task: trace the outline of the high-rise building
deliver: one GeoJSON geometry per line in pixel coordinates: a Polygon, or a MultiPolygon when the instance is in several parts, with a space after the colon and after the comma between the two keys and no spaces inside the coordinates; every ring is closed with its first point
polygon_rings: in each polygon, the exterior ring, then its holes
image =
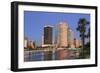
{"type": "Polygon", "coordinates": [[[36,47],[35,42],[31,40],[31,42],[29,39],[27,45],[28,49],[34,49],[36,47]]]}
{"type": "Polygon", "coordinates": [[[75,48],[79,48],[80,47],[80,43],[78,39],[74,39],[74,42],[75,48]]]}
{"type": "Polygon", "coordinates": [[[74,35],[73,31],[69,28],[68,29],[68,44],[70,48],[75,48],[74,41],[74,35]]]}
{"type": "Polygon", "coordinates": [[[65,22],[60,22],[57,26],[57,33],[56,31],[57,35],[56,36],[58,37],[56,38],[57,40],[57,47],[67,47],[68,45],[68,24],[65,22]]]}
{"type": "Polygon", "coordinates": [[[28,39],[28,44],[27,45],[28,49],[31,49],[31,45],[29,40],[28,39]]]}
{"type": "Polygon", "coordinates": [[[79,40],[80,47],[82,47],[82,42],[83,41],[79,40]]]}
{"type": "Polygon", "coordinates": [[[24,49],[27,49],[28,45],[28,40],[25,36],[24,38],[24,49]]]}
{"type": "MultiPolygon", "coordinates": [[[[44,32],[42,36],[42,47],[49,47],[53,46],[53,27],[49,25],[48,25],[44,27],[44,32]]],[[[47,51],[45,52],[44,53],[44,60],[52,60],[52,51],[47,51]]]]}
{"type": "Polygon", "coordinates": [[[80,43],[78,39],[76,39],[76,48],[79,48],[80,47],[80,43]]]}
{"type": "Polygon", "coordinates": [[[31,50],[32,48],[33,50],[36,46],[34,41],[30,41],[31,50]]]}
{"type": "Polygon", "coordinates": [[[42,46],[52,46],[52,45],[53,41],[52,43],[53,39],[53,30],[52,26],[48,25],[44,27],[44,32],[42,36],[42,46]]]}

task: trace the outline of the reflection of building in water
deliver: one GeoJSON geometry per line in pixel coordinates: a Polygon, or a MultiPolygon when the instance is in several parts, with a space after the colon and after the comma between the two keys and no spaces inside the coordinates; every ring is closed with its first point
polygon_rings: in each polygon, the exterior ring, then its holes
{"type": "Polygon", "coordinates": [[[42,47],[51,46],[52,46],[53,41],[52,43],[53,39],[53,34],[52,30],[53,32],[52,26],[49,25],[44,27],[44,32],[42,36],[42,47]]]}
{"type": "Polygon", "coordinates": [[[52,60],[52,55],[53,55],[52,51],[47,51],[45,52],[44,53],[44,60],[52,60]]]}
{"type": "Polygon", "coordinates": [[[56,37],[57,40],[57,47],[67,47],[68,45],[68,24],[64,22],[60,22],[57,26],[57,36],[56,34],[57,38],[56,37]]]}
{"type": "Polygon", "coordinates": [[[69,50],[65,49],[67,50],[60,50],[58,54],[59,58],[59,60],[67,59],[68,58],[70,54],[69,50]]]}

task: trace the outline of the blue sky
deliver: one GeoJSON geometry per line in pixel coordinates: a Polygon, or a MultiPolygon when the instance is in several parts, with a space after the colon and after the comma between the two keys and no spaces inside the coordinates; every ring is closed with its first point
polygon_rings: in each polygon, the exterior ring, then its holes
{"type": "Polygon", "coordinates": [[[43,12],[29,11],[24,11],[24,34],[28,39],[33,40],[37,43],[35,44],[39,44],[40,46],[41,43],[43,31],[43,27],[46,25],[50,25],[54,26],[53,29],[53,35],[55,32],[55,28],[57,24],[60,24],[58,23],[63,21],[67,23],[68,23],[69,27],[74,31],[74,34],[75,38],[79,38],[79,33],[80,32],[76,31],[77,24],[80,18],[84,18],[88,21],[90,21],[90,14],[83,14],[79,13],[81,14],[77,13],[66,13],[52,12],[43,12]]]}

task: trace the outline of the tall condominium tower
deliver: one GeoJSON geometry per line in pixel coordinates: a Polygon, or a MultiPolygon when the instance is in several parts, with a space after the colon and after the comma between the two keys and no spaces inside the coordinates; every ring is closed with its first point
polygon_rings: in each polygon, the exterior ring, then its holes
{"type": "Polygon", "coordinates": [[[76,46],[74,47],[79,48],[80,47],[80,43],[78,39],[76,39],[76,46]]]}
{"type": "Polygon", "coordinates": [[[53,32],[52,26],[49,25],[44,27],[44,32],[42,36],[42,46],[51,46],[52,44],[53,36],[53,34],[52,30],[53,32]]]}
{"type": "Polygon", "coordinates": [[[75,48],[74,41],[74,33],[69,27],[68,30],[68,44],[70,48],[75,48]]]}
{"type": "Polygon", "coordinates": [[[81,45],[80,46],[80,41],[78,39],[74,39],[74,42],[75,48],[79,48],[81,45]]]}
{"type": "Polygon", "coordinates": [[[60,47],[58,48],[63,47],[67,47],[68,45],[68,24],[64,22],[60,22],[57,26],[57,36],[56,34],[57,38],[56,37],[57,41],[57,47],[60,47]]]}

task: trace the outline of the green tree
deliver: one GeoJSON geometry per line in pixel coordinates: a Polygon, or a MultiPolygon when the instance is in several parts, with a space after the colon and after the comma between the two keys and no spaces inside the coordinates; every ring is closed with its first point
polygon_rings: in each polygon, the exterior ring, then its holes
{"type": "Polygon", "coordinates": [[[90,26],[88,29],[87,36],[86,36],[88,40],[87,44],[85,45],[86,49],[86,53],[89,58],[90,56],[90,26]]]}
{"type": "Polygon", "coordinates": [[[80,18],[78,22],[78,25],[76,29],[78,29],[76,30],[80,32],[80,36],[82,43],[82,51],[84,55],[85,42],[85,39],[87,35],[86,34],[86,26],[90,23],[84,18],[80,18]]]}
{"type": "Polygon", "coordinates": [[[88,28],[87,39],[88,37],[89,41],[88,43],[90,43],[90,28],[88,28]]]}

